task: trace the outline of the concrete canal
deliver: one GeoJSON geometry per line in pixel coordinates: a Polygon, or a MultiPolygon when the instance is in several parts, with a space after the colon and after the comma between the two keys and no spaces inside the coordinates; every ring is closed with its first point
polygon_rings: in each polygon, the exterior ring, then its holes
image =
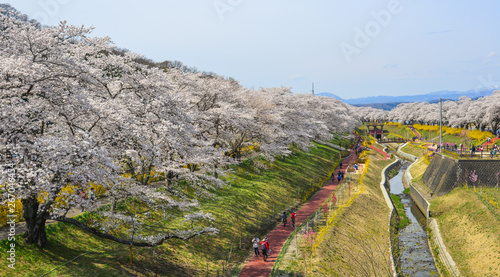
{"type": "Polygon", "coordinates": [[[428,245],[426,230],[426,219],[410,197],[409,195],[403,193],[404,187],[402,179],[404,171],[408,165],[406,162],[399,170],[398,174],[390,180],[390,185],[391,193],[399,196],[405,208],[405,212],[410,221],[407,226],[399,230],[398,239],[400,254],[400,258],[401,269],[400,276],[438,276],[437,270],[435,266],[433,258],[428,245]]]}

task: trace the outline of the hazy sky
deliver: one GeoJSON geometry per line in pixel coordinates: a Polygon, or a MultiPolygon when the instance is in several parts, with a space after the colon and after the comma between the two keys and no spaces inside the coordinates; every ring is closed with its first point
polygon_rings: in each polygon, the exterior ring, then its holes
{"type": "Polygon", "coordinates": [[[442,90],[467,90],[500,86],[500,1],[402,0],[357,0],[353,1],[327,0],[144,0],[140,1],[120,0],[3,0],[23,13],[48,25],[58,24],[61,19],[75,25],[94,26],[96,36],[110,36],[117,46],[139,53],[155,61],[178,60],[189,66],[234,78],[247,87],[292,86],[294,92],[309,92],[314,81],[316,92],[331,92],[347,99],[374,95],[401,95],[418,94],[442,90]]]}

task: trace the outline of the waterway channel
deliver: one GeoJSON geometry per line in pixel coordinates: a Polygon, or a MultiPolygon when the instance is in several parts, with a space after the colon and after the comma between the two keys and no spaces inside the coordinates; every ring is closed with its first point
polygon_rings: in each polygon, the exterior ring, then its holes
{"type": "Polygon", "coordinates": [[[390,187],[391,193],[399,196],[405,208],[405,212],[410,221],[407,226],[399,230],[398,239],[400,254],[400,259],[401,269],[400,276],[438,276],[437,270],[435,266],[433,258],[427,243],[426,224],[425,216],[421,212],[415,204],[409,195],[403,193],[404,188],[403,181],[403,174],[408,166],[406,162],[399,170],[398,174],[390,180],[390,187]]]}

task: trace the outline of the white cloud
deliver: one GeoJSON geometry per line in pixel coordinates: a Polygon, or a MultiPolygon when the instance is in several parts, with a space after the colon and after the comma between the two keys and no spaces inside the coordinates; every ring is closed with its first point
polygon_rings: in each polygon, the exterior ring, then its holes
{"type": "Polygon", "coordinates": [[[496,53],[493,51],[491,52],[487,55],[486,56],[487,58],[491,58],[491,57],[495,56],[496,53]]]}

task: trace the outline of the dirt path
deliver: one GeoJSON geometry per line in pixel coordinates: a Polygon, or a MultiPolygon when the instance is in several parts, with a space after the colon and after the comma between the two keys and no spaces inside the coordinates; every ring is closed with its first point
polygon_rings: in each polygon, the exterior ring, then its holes
{"type": "MultiPolygon", "coordinates": [[[[270,249],[272,250],[266,263],[263,261],[262,257],[254,257],[247,262],[243,268],[239,276],[242,277],[260,277],[258,276],[266,277],[270,275],[273,266],[280,251],[286,240],[293,231],[291,224],[291,220],[289,220],[289,224],[283,228],[283,224],[279,224],[276,228],[267,235],[269,241],[270,249]]],[[[313,214],[335,189],[339,185],[337,181],[333,182],[331,180],[326,184],[305,204],[297,211],[296,226],[299,226],[308,217],[313,214]]],[[[340,169],[338,168],[334,171],[335,175],[339,170],[345,172],[347,166],[353,164],[357,157],[355,151],[351,150],[351,156],[347,158],[343,161],[343,167],[340,169]]]]}

